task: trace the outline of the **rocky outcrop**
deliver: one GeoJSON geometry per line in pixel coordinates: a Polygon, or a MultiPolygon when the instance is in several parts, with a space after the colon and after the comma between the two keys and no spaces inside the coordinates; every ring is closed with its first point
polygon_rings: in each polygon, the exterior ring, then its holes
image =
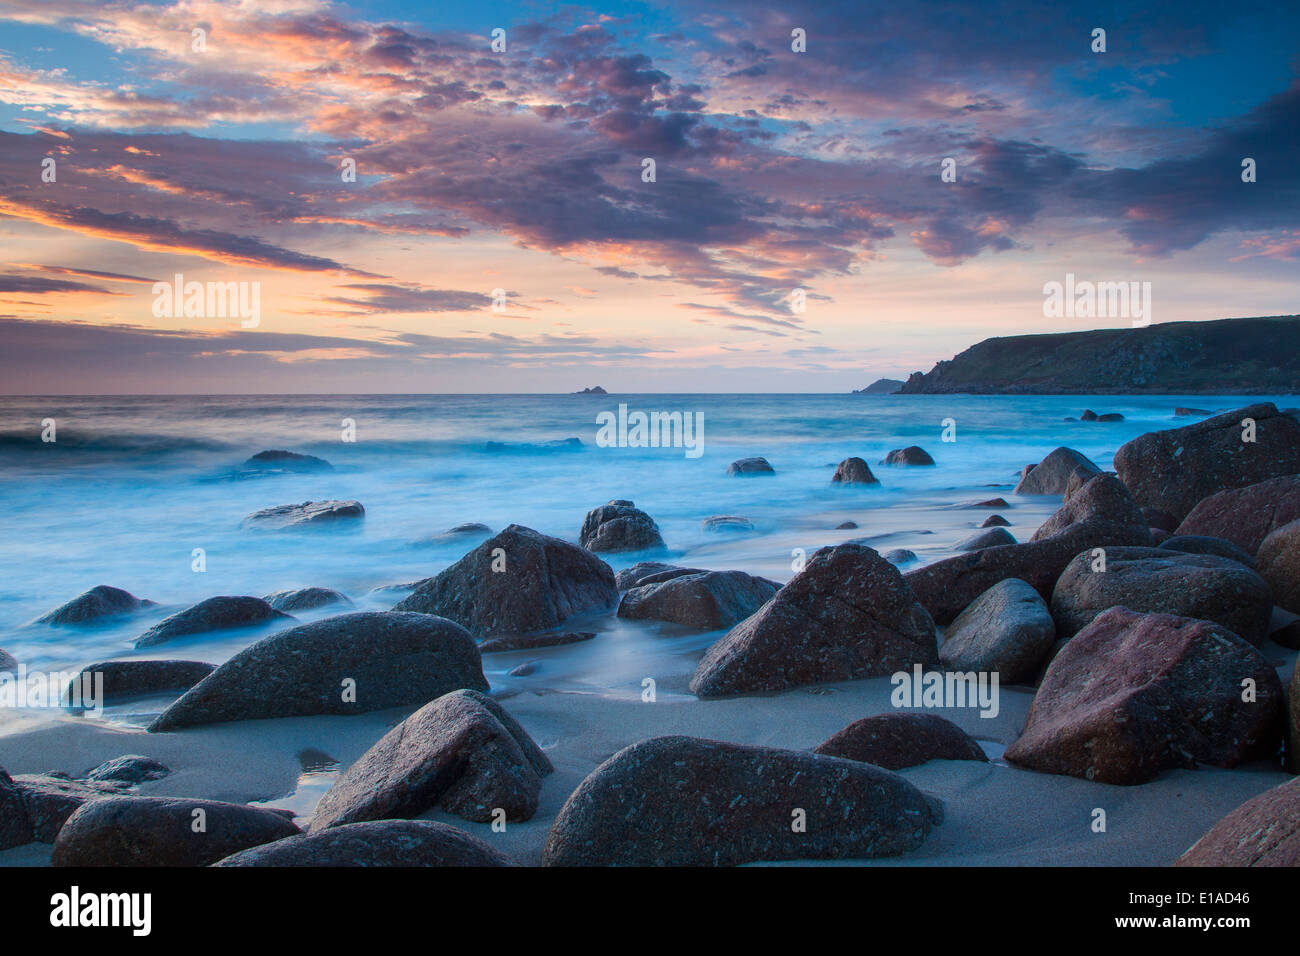
{"type": "Polygon", "coordinates": [[[870,548],[853,544],[844,544],[815,551],[804,568],[755,614],[738,624],[706,652],[691,681],[690,690],[705,699],[756,691],[772,691],[805,684],[879,676],[910,668],[915,663],[931,666],[938,661],[934,624],[895,567],[870,548]]]}
{"type": "MultiPolygon", "coordinates": [[[[1292,417],[1280,413],[1272,403],[1261,403],[1232,411],[1192,424],[1174,429],[1144,434],[1123,445],[1114,455],[1115,469],[1140,505],[1157,508],[1182,521],[1204,499],[1216,493],[1300,472],[1300,424],[1292,417]]],[[[1227,534],[1179,528],[1181,533],[1215,534],[1241,543],[1227,534]]]]}
{"type": "Polygon", "coordinates": [[[1251,555],[1255,555],[1265,538],[1276,529],[1300,518],[1300,475],[1287,475],[1239,488],[1219,492],[1201,500],[1177,528],[1178,535],[1214,536],[1230,541],[1251,555]]]}
{"type": "Polygon", "coordinates": [[[1034,679],[1056,639],[1056,628],[1051,614],[1041,595],[1024,580],[1009,578],[998,583],[982,594],[955,618],[945,631],[945,638],[939,649],[940,662],[949,670],[968,672],[997,672],[1003,684],[1028,683],[1034,679]]]}
{"type": "Polygon", "coordinates": [[[881,462],[882,465],[891,466],[935,466],[934,460],[926,451],[918,446],[909,446],[905,448],[891,450],[881,462]]]}
{"type": "Polygon", "coordinates": [[[870,485],[879,483],[863,459],[858,457],[851,457],[843,460],[838,464],[831,480],[833,484],[853,484],[870,485]]]}
{"type": "Polygon", "coordinates": [[[235,655],[171,705],[147,729],[156,732],[218,722],[327,714],[355,714],[392,707],[418,705],[456,689],[488,690],[488,685],[482,674],[480,654],[471,636],[460,625],[432,615],[395,612],[358,612],[301,625],[268,637],[235,655]]]}
{"type": "Polygon", "coordinates": [[[282,839],[300,832],[285,812],[217,801],[167,797],[118,796],[91,802],[78,809],[65,823],[54,842],[51,864],[56,867],[177,866],[206,866],[247,848],[282,839]]]}
{"type": "Polygon", "coordinates": [[[311,826],[313,830],[378,819],[412,818],[436,806],[475,822],[491,822],[499,809],[507,820],[528,820],[536,811],[542,776],[551,772],[551,763],[523,729],[495,700],[475,691],[462,690],[447,694],[423,706],[381,739],[340,777],[316,807],[311,826]]]}
{"type": "Polygon", "coordinates": [[[309,587],[300,589],[279,591],[266,595],[263,599],[275,610],[288,613],[315,609],[336,604],[352,606],[351,600],[341,592],[332,589],[320,587],[309,587]]]}
{"type": "Polygon", "coordinates": [[[353,524],[363,518],[365,513],[363,506],[355,500],[322,500],[283,505],[260,510],[249,515],[244,520],[245,526],[270,529],[288,529],[343,526],[353,524]]]}
{"type": "Polygon", "coordinates": [[[543,862],[552,866],[630,865],[635,866],[725,866],[757,861],[879,857],[908,852],[921,844],[937,821],[938,811],[918,789],[899,775],[869,764],[808,753],[739,745],[680,736],[651,738],[624,749],[596,768],[572,794],[556,818],[545,845],[543,862]]]}
{"type": "Polygon", "coordinates": [[[1078,553],[1098,547],[1151,544],[1150,529],[1122,484],[1112,476],[1100,475],[1093,478],[1040,527],[1029,542],[988,548],[940,561],[908,573],[906,579],[919,600],[939,624],[946,624],[987,589],[1007,578],[1019,578],[1029,583],[1042,595],[1048,598],[1061,571],[1078,553]]]}
{"type": "Polygon", "coordinates": [[[254,455],[243,463],[243,468],[248,471],[264,474],[290,474],[334,471],[333,466],[327,461],[315,456],[283,450],[264,450],[254,455]]]}
{"type": "Polygon", "coordinates": [[[215,665],[204,662],[173,660],[131,660],[101,662],[88,665],[69,683],[69,698],[74,687],[94,686],[96,680],[101,678],[104,702],[170,691],[184,691],[195,685],[215,669],[215,665]],[[88,678],[92,683],[84,684],[88,678]]]}
{"type": "Polygon", "coordinates": [[[1268,790],[1238,807],[1218,822],[1173,864],[1180,867],[1300,867],[1300,779],[1295,779],[1268,790]]]}
{"type": "Polygon", "coordinates": [[[219,596],[204,600],[198,604],[170,616],[146,631],[135,642],[135,648],[154,646],[188,635],[228,629],[258,626],[279,620],[290,621],[290,616],[274,608],[264,599],[248,596],[219,596]]]}
{"type": "Polygon", "coordinates": [[[1060,447],[1050,453],[1036,466],[1024,473],[1015,490],[1016,494],[1039,495],[1056,495],[1065,493],[1071,476],[1079,467],[1095,475],[1101,473],[1099,468],[1082,454],[1070,448],[1060,447]]]}
{"type": "Polygon", "coordinates": [[[346,867],[497,867],[514,865],[511,860],[481,840],[452,826],[432,821],[382,820],[347,825],[285,838],[236,853],[215,864],[219,867],[304,867],[323,868],[346,867]]]}
{"type": "Polygon", "coordinates": [[[137,598],[125,590],[105,585],[99,585],[37,619],[35,623],[65,626],[93,624],[108,619],[132,614],[144,608],[156,606],[155,602],[137,598]]]}
{"type": "Polygon", "coordinates": [[[757,476],[774,474],[774,469],[764,457],[750,457],[734,461],[727,467],[727,474],[733,476],[757,476]]]}
{"type": "Polygon", "coordinates": [[[614,553],[635,551],[664,550],[665,545],[657,525],[648,514],[635,507],[631,501],[613,500],[605,505],[592,510],[585,517],[579,536],[579,543],[593,552],[614,553]]]}
{"type": "Polygon", "coordinates": [[[738,532],[750,532],[755,530],[753,523],[745,517],[736,515],[714,515],[702,519],[701,524],[702,530],[715,533],[738,532]]]}
{"type": "Polygon", "coordinates": [[[890,770],[898,770],[936,760],[962,760],[987,762],[987,757],[975,739],[948,720],[933,714],[899,712],[879,715],[858,720],[838,732],[814,749],[814,753],[872,764],[890,770]]]}
{"type": "Polygon", "coordinates": [[[158,761],[143,755],[124,755],[101,764],[86,774],[86,780],[99,783],[120,784],[126,786],[134,786],[144,782],[164,778],[170,774],[170,768],[158,761]]]}
{"type": "Polygon", "coordinates": [[[1050,665],[1031,706],[1023,734],[1005,753],[1006,760],[1036,770],[1125,785],[1145,783],[1166,769],[1204,764],[1225,767],[1276,753],[1281,737],[1282,687],[1271,664],[1240,637],[1210,622],[1162,614],[1140,614],[1117,606],[1098,616],[1090,625],[1066,643],[1050,665]],[[1243,701],[1244,680],[1254,681],[1255,700],[1243,701]]]}
{"type": "Polygon", "coordinates": [[[1289,523],[1273,531],[1265,538],[1258,551],[1257,560],[1259,573],[1269,585],[1275,603],[1290,612],[1300,614],[1300,519],[1289,523]]]}
{"type": "Polygon", "coordinates": [[[739,571],[711,572],[678,576],[663,581],[640,586],[625,592],[618,609],[618,617],[666,621],[703,630],[713,630],[730,627],[750,616],[775,595],[778,589],[772,582],[739,571]]]}
{"type": "Polygon", "coordinates": [[[475,636],[497,636],[552,629],[573,616],[612,607],[619,599],[614,574],[606,563],[586,549],[514,524],[486,541],[437,576],[420,582],[414,592],[395,606],[394,610],[442,615],[468,629],[475,636]]]}
{"type": "Polygon", "coordinates": [[[1238,562],[1213,555],[1180,553],[1153,548],[1106,548],[1104,570],[1094,570],[1095,558],[1091,553],[1081,553],[1068,564],[1055,585],[1050,605],[1059,636],[1069,637],[1088,625],[1100,612],[1120,605],[1136,612],[1155,612],[1216,622],[1256,647],[1266,635],[1273,604],[1267,584],[1256,572],[1238,562]]]}

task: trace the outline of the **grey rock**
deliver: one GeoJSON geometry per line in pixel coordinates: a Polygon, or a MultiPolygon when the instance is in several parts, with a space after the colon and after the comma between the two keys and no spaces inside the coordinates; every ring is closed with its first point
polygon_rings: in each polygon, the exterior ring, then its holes
{"type": "Polygon", "coordinates": [[[986,762],[988,758],[975,739],[946,719],[933,714],[898,712],[878,715],[856,721],[838,732],[814,749],[814,753],[872,764],[890,770],[898,770],[923,764],[934,759],[986,762]]]}
{"type": "Polygon", "coordinates": [[[838,464],[831,480],[836,484],[859,484],[870,485],[879,483],[863,459],[855,457],[845,459],[838,464]]]}
{"type": "Polygon", "coordinates": [[[126,698],[170,691],[186,690],[195,685],[215,669],[215,665],[203,662],[176,660],[130,660],[101,662],[88,665],[69,683],[68,696],[72,697],[72,688],[89,686],[84,682],[89,679],[93,688],[98,675],[102,680],[102,688],[105,702],[126,698]]]}
{"type": "Polygon", "coordinates": [[[974,551],[986,548],[1017,543],[1015,537],[1001,527],[994,527],[979,532],[960,541],[953,547],[959,551],[974,551]]]}
{"type": "Polygon", "coordinates": [[[1254,557],[1226,539],[1208,536],[1192,535],[1172,535],[1159,542],[1160,549],[1193,554],[1209,554],[1234,560],[1254,569],[1256,565],[1254,557]]]}
{"type": "Polygon", "coordinates": [[[615,500],[593,510],[586,515],[579,536],[579,543],[593,552],[612,553],[636,551],[662,551],[665,546],[658,526],[648,514],[634,506],[631,501],[615,500]]]}
{"type": "Polygon", "coordinates": [[[751,615],[775,595],[777,588],[767,581],[739,571],[711,571],[693,575],[677,576],[665,581],[640,586],[625,592],[618,609],[618,616],[633,619],[648,619],[666,621],[704,630],[712,630],[730,627],[751,615]]]}
{"type": "Polygon", "coordinates": [[[276,591],[262,598],[274,609],[283,612],[290,612],[310,610],[334,604],[352,605],[351,600],[344,594],[336,590],[320,587],[310,587],[299,589],[276,591]]]}
{"type": "Polygon", "coordinates": [[[752,476],[774,474],[774,469],[766,459],[761,457],[751,457],[734,461],[728,466],[727,475],[752,476]]]}
{"type": "Polygon", "coordinates": [[[926,451],[918,446],[908,446],[907,448],[891,450],[880,463],[887,466],[935,466],[934,460],[926,451]]]}
{"type": "Polygon", "coordinates": [[[362,505],[354,500],[330,500],[310,501],[300,503],[275,506],[252,513],[244,519],[245,526],[273,529],[285,529],[311,527],[351,525],[364,517],[365,511],[362,505]]]}
{"type": "Polygon", "coordinates": [[[1052,616],[1044,600],[1032,586],[1020,579],[1011,578],[999,582],[974,601],[947,628],[944,641],[939,648],[940,662],[949,670],[969,672],[998,672],[1003,684],[1029,683],[1037,674],[1044,658],[1057,638],[1052,616]]]}
{"type": "Polygon", "coordinates": [[[213,865],[219,867],[457,867],[493,867],[514,865],[511,860],[481,840],[454,827],[432,821],[382,820],[347,825],[290,837],[236,853],[213,865]]]}
{"type": "Polygon", "coordinates": [[[1095,474],[1101,474],[1100,469],[1082,454],[1070,448],[1060,447],[1051,452],[1036,466],[1024,474],[1014,490],[1018,494],[1065,494],[1071,474],[1081,466],[1095,474]]]}
{"type": "Polygon", "coordinates": [[[275,609],[264,599],[248,596],[216,596],[170,616],[144,632],[135,642],[135,648],[154,646],[188,635],[235,628],[252,627],[279,620],[293,620],[290,616],[275,609]]]}
{"type": "Polygon", "coordinates": [[[144,608],[156,606],[155,602],[137,598],[125,590],[105,585],[99,585],[37,619],[36,623],[64,626],[71,626],[97,623],[106,619],[133,614],[144,608]]]}
{"type": "Polygon", "coordinates": [[[86,780],[101,783],[116,783],[132,785],[163,778],[170,774],[170,768],[158,761],[146,756],[132,754],[115,758],[100,765],[87,773],[86,780]]]}

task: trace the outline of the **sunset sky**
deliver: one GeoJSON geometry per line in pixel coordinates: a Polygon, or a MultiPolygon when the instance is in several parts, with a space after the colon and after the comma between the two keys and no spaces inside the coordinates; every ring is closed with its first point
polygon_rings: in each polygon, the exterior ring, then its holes
{"type": "Polygon", "coordinates": [[[1300,300],[1300,4],[1225,3],[1012,4],[956,4],[748,0],[560,7],[545,3],[255,0],[0,0],[0,393],[569,391],[597,383],[612,391],[843,391],[929,367],[987,336],[1131,325],[1126,319],[1045,319],[1042,285],[1065,278],[1152,282],[1154,322],[1297,313],[1300,300]],[[244,329],[236,316],[155,316],[153,282],[258,282],[261,322],[244,329]],[[1106,53],[1091,51],[1093,28],[1106,29],[1106,53]],[[957,182],[941,181],[941,162],[955,158],[957,182]],[[1241,182],[1245,157],[1256,160],[1257,182],[1241,182]],[[794,29],[806,31],[806,53],[790,49],[794,29]],[[655,160],[656,182],[642,182],[643,159],[655,160]],[[505,30],[505,52],[491,50],[493,30],[505,30]],[[806,310],[792,309],[792,290],[806,290],[806,310]],[[344,160],[356,161],[356,182],[343,181],[344,160]],[[493,311],[492,290],[506,290],[505,309],[493,311]]]}

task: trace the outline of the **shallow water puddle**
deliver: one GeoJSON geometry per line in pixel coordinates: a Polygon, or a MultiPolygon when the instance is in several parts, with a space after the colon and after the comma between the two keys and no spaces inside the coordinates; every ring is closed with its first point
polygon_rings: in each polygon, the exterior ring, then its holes
{"type": "Polygon", "coordinates": [[[251,801],[249,805],[293,811],[295,822],[304,827],[308,823],[318,803],[337,780],[341,772],[339,762],[323,752],[309,747],[297,753],[302,770],[294,790],[284,796],[263,801],[251,801]]]}

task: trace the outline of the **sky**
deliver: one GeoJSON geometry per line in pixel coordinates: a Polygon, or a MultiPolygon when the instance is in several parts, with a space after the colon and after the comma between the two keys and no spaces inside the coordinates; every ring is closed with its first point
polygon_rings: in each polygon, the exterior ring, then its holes
{"type": "Polygon", "coordinates": [[[1153,323],[1300,313],[1300,5],[1292,2],[1050,4],[725,0],[559,6],[550,3],[256,0],[0,0],[0,394],[563,392],[599,384],[612,392],[839,392],[922,370],[989,336],[1133,326],[1128,316],[1048,317],[1043,286],[1064,281],[1150,282],[1153,323]],[[221,308],[216,291],[244,295],[245,312],[221,308]]]}

